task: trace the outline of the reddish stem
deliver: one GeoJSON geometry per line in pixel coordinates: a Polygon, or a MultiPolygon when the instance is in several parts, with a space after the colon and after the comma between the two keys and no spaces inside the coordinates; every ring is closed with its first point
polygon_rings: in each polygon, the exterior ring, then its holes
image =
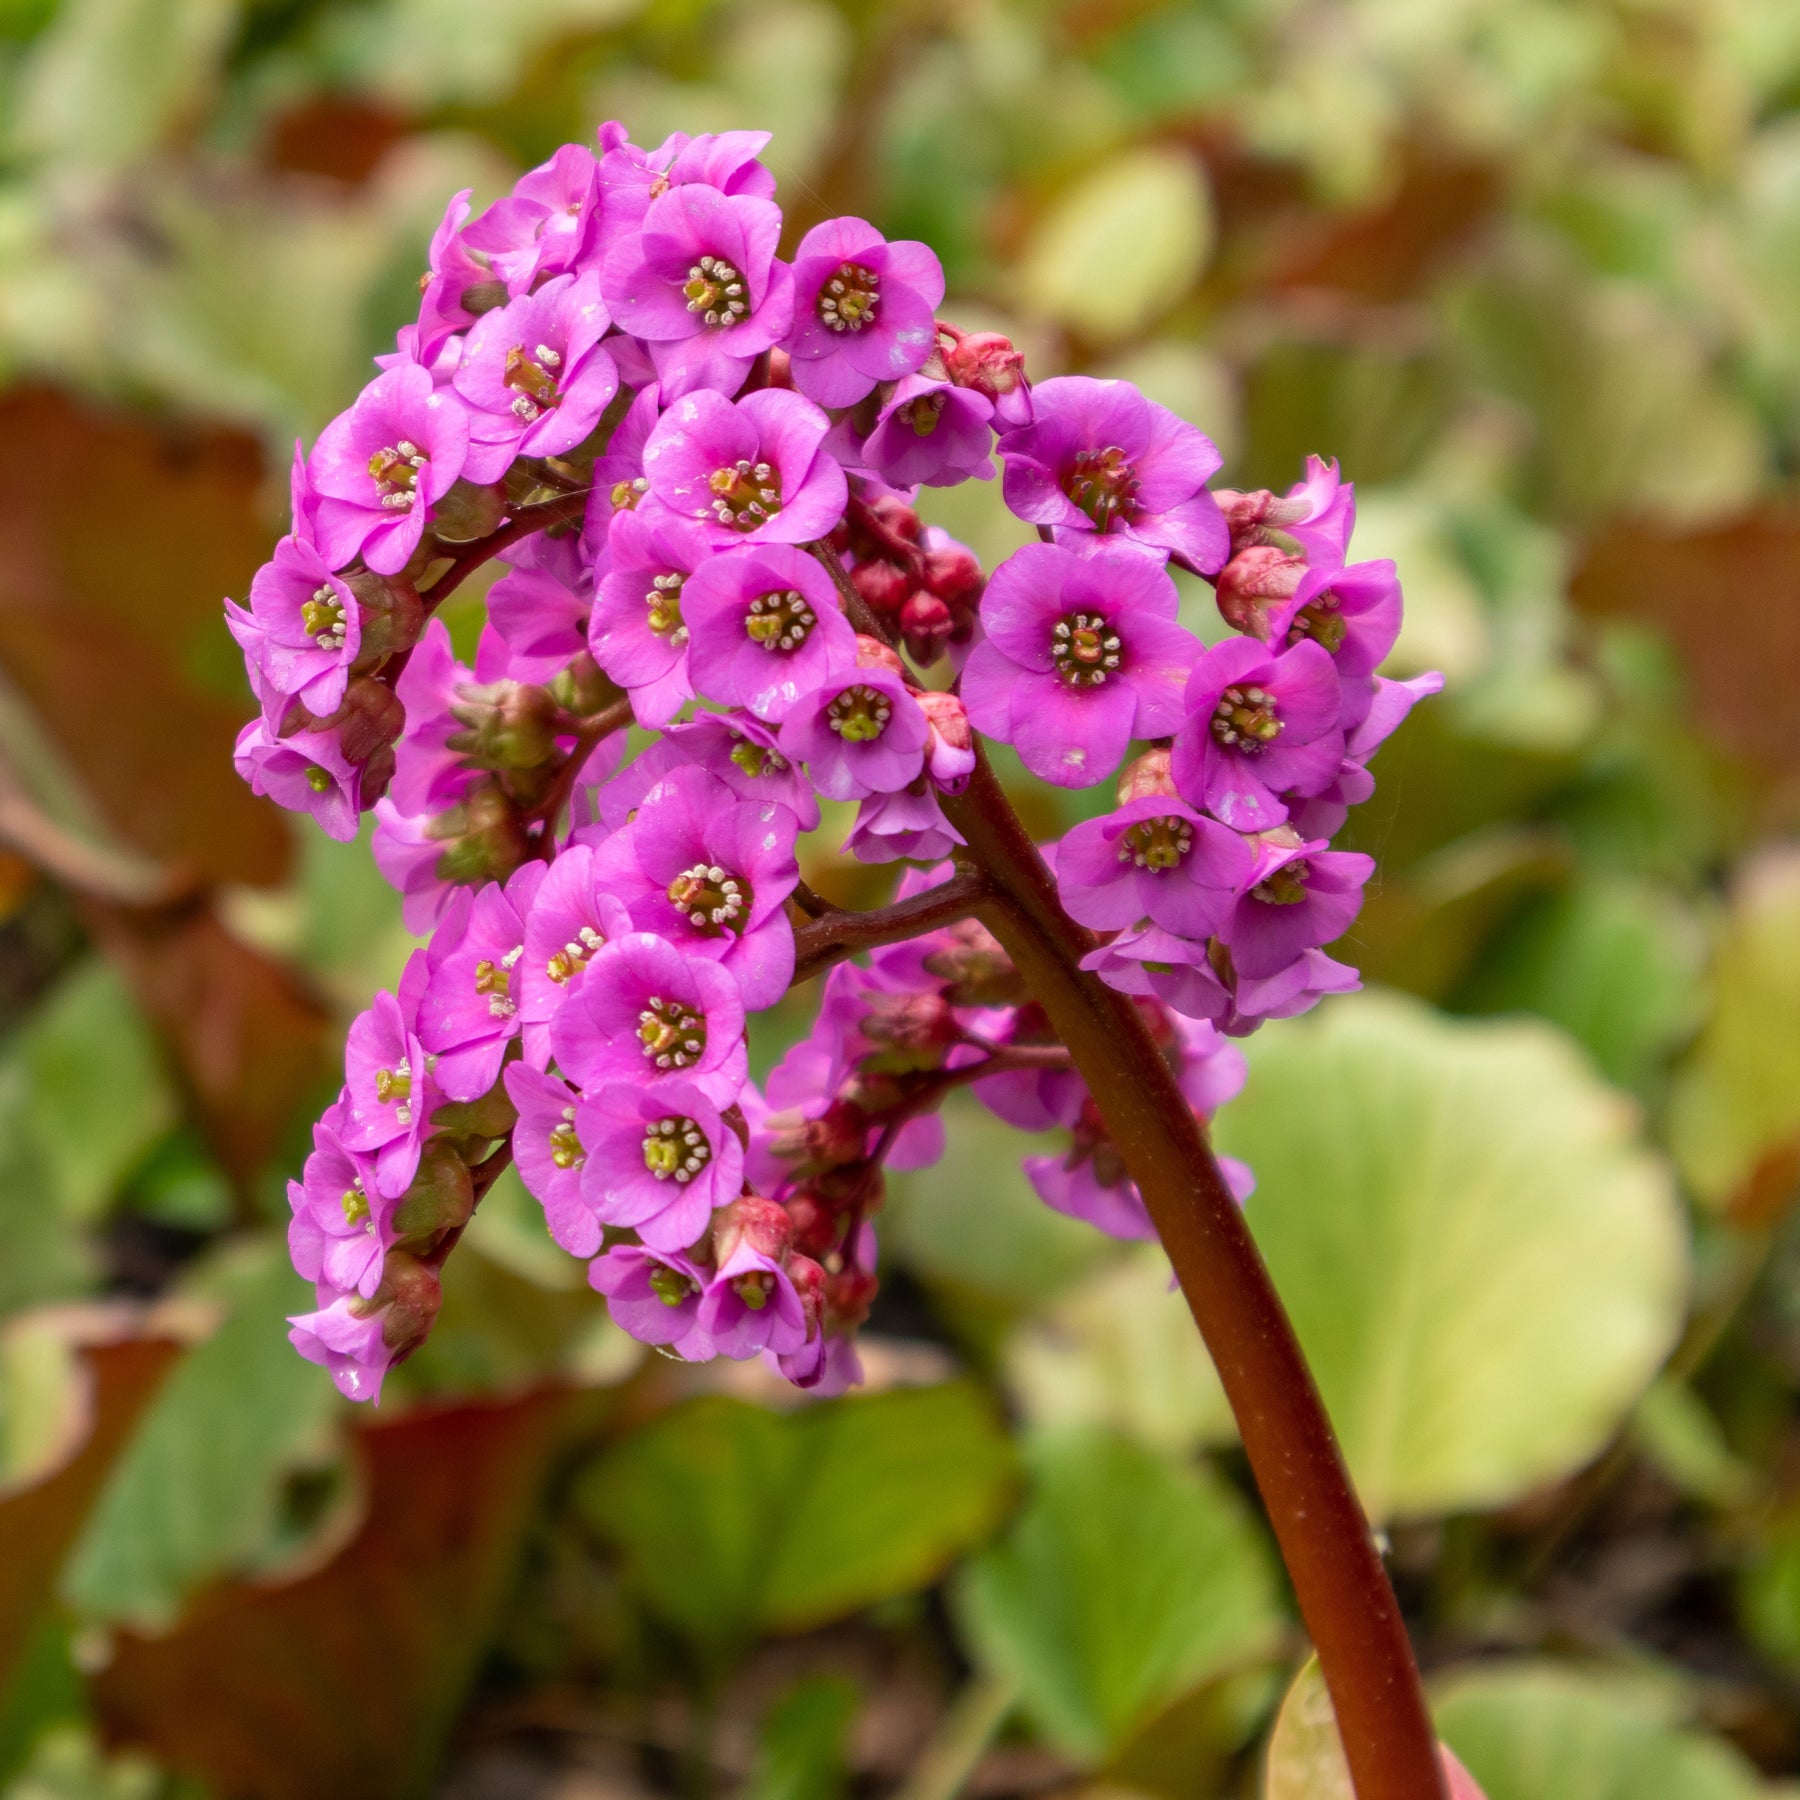
{"type": "Polygon", "coordinates": [[[952,878],[918,895],[882,907],[857,911],[832,908],[796,927],[796,971],[793,979],[796,984],[865,949],[906,940],[970,916],[993,889],[980,871],[961,869],[952,878]]]}

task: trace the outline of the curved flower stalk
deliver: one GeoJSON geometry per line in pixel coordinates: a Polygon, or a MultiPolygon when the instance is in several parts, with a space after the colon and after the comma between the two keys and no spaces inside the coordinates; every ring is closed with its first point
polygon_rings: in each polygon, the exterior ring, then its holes
{"type": "Polygon", "coordinates": [[[787,264],[760,132],[677,138],[646,152],[608,124],[594,149],[569,145],[476,220],[458,195],[433,241],[420,311],[365,392],[294,466],[291,532],[229,619],[261,708],[236,750],[251,785],[346,840],[373,809],[375,857],[426,944],[349,1032],[345,1083],[291,1192],[291,1251],[318,1304],[291,1322],[294,1346],[363,1400],[432,1330],[443,1265],[488,1186],[510,1161],[623,1329],[681,1359],[760,1358],[800,1388],[832,1394],[858,1382],[857,1334],[876,1296],[884,1176],[942,1156],[941,1101],[958,1087],[1019,1128],[1063,1133],[1063,1151],[1024,1162],[1041,1199],[1115,1237],[1162,1240],[1221,1373],[1327,1676],[1362,1800],[1414,1800],[1442,1789],[1405,1629],[1297,1344],[1237,1208],[1254,1172],[1211,1156],[1206,1123],[1245,1079],[1235,1039],[1358,983],[1328,949],[1354,921],[1373,865],[1329,841],[1372,784],[1369,758],[1437,680],[1380,677],[1402,610],[1392,565],[1349,562],[1353,490],[1316,460],[1289,494],[1216,492],[1212,442],[1126,383],[1065,376],[1032,387],[1011,344],[936,319],[944,284],[935,255],[850,218],[818,225],[787,264]],[[990,572],[913,510],[916,488],[994,476],[1040,537],[990,572]],[[800,881],[797,842],[820,824],[819,796],[856,803],[849,854],[901,867],[891,903],[863,913],[830,907],[800,881]],[[1115,807],[1052,844],[1033,844],[987,764],[982,739],[1011,743],[1034,776],[1065,789],[1113,784],[1115,807]],[[821,976],[816,1025],[759,1086],[747,1077],[746,1017],[821,976]],[[471,666],[458,661],[436,608],[490,558],[505,562],[471,666]],[[1180,624],[1171,566],[1213,581],[1229,636],[1209,649],[1180,624]],[[631,758],[631,723],[658,734],[631,758]]]}

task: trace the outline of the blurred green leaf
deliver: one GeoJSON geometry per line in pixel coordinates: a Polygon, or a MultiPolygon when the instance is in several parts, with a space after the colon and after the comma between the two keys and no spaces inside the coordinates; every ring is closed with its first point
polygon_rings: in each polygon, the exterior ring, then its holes
{"type": "Polygon", "coordinates": [[[1504,1665],[1450,1679],[1438,1688],[1435,1712],[1440,1732],[1492,1800],[1756,1800],[1766,1791],[1750,1765],[1724,1742],[1675,1726],[1647,1695],[1614,1678],[1546,1663],[1504,1665]]]}
{"type": "Polygon", "coordinates": [[[1131,336],[1183,298],[1202,272],[1212,245],[1211,203],[1200,163],[1176,148],[1145,146],[1121,152],[1080,177],[1051,201],[1021,256],[1018,277],[1033,309],[1095,341],[1111,342],[1131,336]]]}
{"type": "Polygon", "coordinates": [[[1259,1181],[1245,1213],[1292,1315],[1372,1518],[1498,1505],[1577,1466],[1606,1443],[1671,1346],[1681,1325],[1688,1280],[1686,1233],[1667,1170],[1640,1142],[1635,1107],[1601,1082],[1566,1038],[1539,1023],[1474,1024],[1449,1021],[1414,1001],[1374,994],[1336,1002],[1310,1020],[1275,1026],[1250,1042],[1251,1081],[1216,1124],[1220,1149],[1250,1161],[1259,1181]]]}
{"type": "Polygon", "coordinates": [[[1669,1138],[1687,1179],[1703,1200],[1721,1204],[1752,1182],[1765,1157],[1787,1163],[1800,1149],[1800,852],[1772,848],[1740,872],[1716,954],[1713,1014],[1680,1072],[1670,1106],[1669,1138]]]}
{"type": "Polygon", "coordinates": [[[846,1790],[845,1737],[863,1698],[856,1684],[840,1676],[820,1675],[805,1678],[777,1699],[760,1723],[757,1761],[746,1791],[746,1800],[834,1800],[846,1790]]]}
{"type": "Polygon", "coordinates": [[[285,1336],[284,1315],[311,1308],[311,1290],[288,1267],[283,1245],[259,1244],[219,1273],[215,1286],[233,1310],[213,1337],[189,1352],[166,1381],[100,1498],[62,1580],[63,1597],[80,1611],[99,1619],[130,1622],[152,1629],[168,1625],[198,1586],[253,1558],[276,1521],[281,1479],[316,1442],[338,1402],[322,1372],[295,1355],[285,1336]]]}
{"type": "Polygon", "coordinates": [[[1208,1470],[1177,1466],[1147,1450],[1099,1431],[1045,1433],[1030,1448],[1033,1489],[1011,1533],[969,1566],[955,1588],[958,1616],[977,1659],[1017,1684],[1023,1706],[1049,1742],[1087,1764],[1099,1763],[1168,1703],[1208,1679],[1270,1655],[1281,1631],[1281,1615],[1269,1551],[1243,1503],[1208,1470]]]}
{"type": "Polygon", "coordinates": [[[983,1540],[997,1523],[1011,1488],[1011,1453],[987,1405],[969,1385],[953,1384],[830,1401],[782,1415],[718,1396],[696,1400],[642,1429],[606,1458],[582,1484],[581,1505],[596,1527],[624,1550],[629,1578],[651,1611],[715,1658],[728,1659],[758,1630],[803,1630],[929,1583],[954,1556],[983,1540]]]}
{"type": "Polygon", "coordinates": [[[0,1240],[6,1251],[0,1259],[0,1315],[31,1304],[72,1297],[88,1288],[95,1274],[93,1252],[55,1196],[55,1189],[36,1144],[33,1122],[38,1103],[31,1075],[15,1045],[0,1057],[0,1240]]]}
{"type": "Polygon", "coordinates": [[[23,1060],[32,1085],[32,1104],[27,1116],[31,1137],[55,1199],[69,1216],[90,1221],[103,1212],[135,1162],[174,1122],[178,1106],[156,1045],[131,995],[108,963],[94,957],[69,974],[37,1010],[22,1036],[23,1060]]]}

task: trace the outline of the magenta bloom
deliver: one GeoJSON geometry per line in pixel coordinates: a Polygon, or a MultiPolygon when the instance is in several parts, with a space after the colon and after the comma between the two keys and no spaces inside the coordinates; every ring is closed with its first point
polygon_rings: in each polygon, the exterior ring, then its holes
{"type": "Polygon", "coordinates": [[[716,189],[728,196],[748,195],[769,200],[776,192],[775,176],[757,159],[772,139],[767,131],[737,130],[703,134],[673,133],[653,150],[645,151],[629,143],[623,126],[610,121],[600,127],[601,179],[610,199],[637,196],[637,216],[641,216],[650,199],[674,187],[696,183],[716,189]]]}
{"type": "Polygon", "coordinates": [[[318,1311],[288,1317],[290,1343],[304,1359],[327,1368],[340,1393],[352,1401],[378,1401],[385,1374],[393,1358],[384,1338],[384,1317],[352,1290],[338,1291],[332,1283],[319,1281],[316,1291],[318,1311]]]}
{"type": "Polygon", "coordinates": [[[610,568],[597,585],[588,641],[596,662],[607,675],[630,692],[637,723],[649,728],[665,727],[695,693],[689,675],[689,627],[683,616],[683,586],[714,550],[710,534],[700,524],[651,509],[616,513],[607,538],[610,568]]]}
{"type": "Polygon", "coordinates": [[[428,273],[422,292],[415,339],[416,359],[428,367],[447,338],[473,324],[480,314],[469,309],[465,299],[474,289],[478,297],[500,286],[489,267],[472,255],[461,230],[470,212],[470,188],[455,194],[430,242],[427,260],[428,273]]]}
{"type": "Polygon", "coordinates": [[[571,843],[550,866],[525,913],[524,951],[511,992],[518,999],[527,1060],[539,1066],[548,1059],[547,1039],[540,1045],[533,1033],[546,1031],[596,952],[607,941],[634,929],[622,902],[604,888],[592,847],[571,843]]]}
{"type": "Polygon", "coordinates": [[[870,393],[878,383],[908,377],[926,361],[936,344],[935,313],[944,296],[944,276],[938,259],[926,244],[910,241],[888,242],[863,219],[846,217],[821,222],[803,237],[794,260],[792,329],[786,340],[796,388],[824,407],[847,407],[870,393]]]}
{"type": "Polygon", "coordinates": [[[309,812],[329,836],[341,842],[352,842],[357,835],[360,804],[361,770],[347,762],[335,732],[298,732],[277,740],[261,716],[243,728],[236,741],[233,758],[238,773],[257,794],[269,797],[288,810],[309,812]]]}
{"type": "Polygon", "coordinates": [[[691,393],[669,405],[644,446],[643,465],[652,496],[680,516],[704,521],[717,542],[748,541],[796,544],[823,538],[835,528],[844,510],[848,490],[842,468],[822,447],[830,423],[816,406],[794,392],[764,388],[735,403],[709,389],[691,393]]]}
{"type": "Polygon", "coordinates": [[[1177,1013],[1196,1020],[1221,1022],[1230,1011],[1231,997],[1209,961],[1207,940],[1183,937],[1148,923],[1122,933],[1082,958],[1082,967],[1095,973],[1110,986],[1141,999],[1156,999],[1177,1013]]]}
{"type": "Polygon", "coordinates": [[[688,671],[697,691],[717,703],[744,706],[761,718],[780,723],[803,696],[838,674],[856,669],[856,634],[844,616],[833,583],[814,558],[791,545],[758,543],[712,557],[688,580],[683,590],[682,611],[690,634],[688,671]]]}
{"type": "Polygon", "coordinates": [[[462,235],[467,248],[487,254],[494,270],[514,296],[529,292],[540,277],[560,274],[577,266],[591,249],[597,228],[596,156],[581,145],[567,144],[516,183],[512,194],[494,203],[462,235]]]}
{"type": "MultiPolygon", "coordinates": [[[[581,536],[587,561],[596,569],[604,569],[610,526],[616,515],[634,509],[647,496],[649,484],[643,468],[643,452],[661,415],[661,390],[652,378],[635,394],[624,415],[612,431],[605,451],[595,459],[592,488],[585,511],[581,536]]],[[[628,368],[628,347],[636,341],[613,334],[605,342],[625,385],[632,384],[634,372],[628,368]]]]}
{"type": "Polygon", "coordinates": [[[775,255],[781,228],[781,211],[771,200],[747,195],[730,196],[703,184],[676,186],[649,203],[640,228],[611,247],[600,278],[608,306],[622,329],[649,342],[666,403],[701,387],[729,395],[741,386],[755,358],[787,334],[793,309],[792,273],[775,255]]]}
{"type": "Polygon", "coordinates": [[[656,933],[689,957],[716,959],[732,972],[746,1008],[769,1006],[787,989],[794,967],[793,933],[783,905],[799,879],[794,848],[798,822],[786,807],[743,801],[703,768],[677,767],[646,796],[633,822],[596,850],[595,879],[624,904],[638,930],[656,933]]]}
{"type": "Polygon", "coordinates": [[[698,1310],[698,1325],[708,1336],[718,1354],[741,1361],[767,1349],[778,1355],[797,1352],[806,1341],[807,1329],[803,1306],[790,1278],[777,1261],[753,1248],[746,1240],[737,1246],[708,1284],[698,1310]]]}
{"type": "Polygon", "coordinates": [[[555,1057],[563,1072],[586,1088],[614,1080],[638,1083],[653,1092],[671,1082],[693,1083],[720,1108],[733,1104],[747,1076],[747,1054],[744,1039],[744,1004],[734,977],[717,962],[683,953],[651,932],[634,932],[606,943],[590,961],[587,975],[559,1012],[550,1031],[555,1057]]]}
{"type": "Polygon", "coordinates": [[[595,1254],[601,1243],[600,1224],[580,1193],[587,1152],[576,1126],[576,1093],[565,1083],[520,1061],[506,1067],[504,1079],[508,1095],[520,1114],[512,1135],[513,1156],[523,1184],[544,1209],[548,1231],[559,1246],[573,1255],[586,1258],[595,1254]]]}
{"type": "Polygon", "coordinates": [[[920,776],[931,731],[924,712],[899,676],[881,667],[862,667],[836,674],[801,700],[787,713],[781,728],[781,749],[794,761],[806,763],[817,792],[835,800],[859,799],[904,788],[920,776]]]}
{"type": "Polygon", "coordinates": [[[428,371],[410,362],[387,370],[369,384],[352,407],[323,430],[308,462],[309,477],[318,495],[313,523],[320,555],[331,568],[341,568],[360,554],[370,568],[384,574],[398,574],[416,549],[433,506],[462,474],[470,443],[466,411],[453,393],[435,388],[428,371]]]}
{"type": "Polygon", "coordinates": [[[432,1100],[427,1088],[426,1051],[409,1025],[395,996],[384,989],[350,1027],[346,1044],[346,1085],[338,1132],[345,1149],[373,1154],[376,1192],[391,1199],[403,1194],[416,1173],[432,1100]]]}
{"type": "Polygon", "coordinates": [[[1374,696],[1374,674],[1398,637],[1402,614],[1402,593],[1394,563],[1384,560],[1337,568],[1309,569],[1292,596],[1269,613],[1269,644],[1277,650],[1312,640],[1334,658],[1342,692],[1342,725],[1348,732],[1366,715],[1374,696]]]}
{"type": "Polygon", "coordinates": [[[708,1360],[714,1353],[710,1340],[697,1328],[698,1310],[709,1274],[682,1253],[656,1253],[634,1245],[620,1243],[590,1264],[589,1284],[607,1299],[608,1311],[614,1322],[641,1343],[672,1346],[677,1354],[691,1361],[708,1360]]]}
{"type": "Polygon", "coordinates": [[[261,632],[257,660],[264,678],[276,693],[296,699],[316,718],[327,718],[342,702],[349,671],[361,648],[361,609],[350,589],[331,572],[312,544],[290,535],[277,544],[273,559],[258,570],[250,589],[250,609],[261,632]]]}
{"type": "Polygon", "coordinates": [[[842,848],[863,863],[879,864],[902,859],[930,862],[941,859],[966,842],[944,816],[928,780],[922,778],[903,789],[864,800],[842,848]]]}
{"type": "Polygon", "coordinates": [[[777,730],[742,712],[733,714],[701,713],[689,723],[669,728],[600,791],[600,817],[609,831],[623,828],[646,794],[672,770],[692,763],[718,778],[743,800],[784,806],[794,813],[802,831],[815,830],[821,820],[817,801],[805,774],[780,751],[777,730]]]}
{"type": "Polygon", "coordinates": [[[619,387],[619,376],[600,340],[610,323],[595,274],[561,276],[480,318],[469,332],[452,384],[471,408],[470,443],[465,472],[470,480],[481,483],[499,480],[516,456],[548,457],[569,450],[589,436],[619,387]]]}
{"type": "Polygon", "coordinates": [[[1229,552],[1229,530],[1206,484],[1222,460],[1212,440],[1127,382],[1067,375],[1039,383],[1032,388],[1033,422],[1000,438],[1005,502],[1021,519],[1065,533],[1111,533],[1131,539],[1206,575],[1219,570],[1229,552]]]}
{"type": "Polygon", "coordinates": [[[412,815],[401,812],[388,797],[377,802],[370,854],[384,878],[403,898],[403,923],[413,935],[426,935],[434,926],[456,889],[439,873],[446,850],[445,841],[431,834],[438,821],[429,815],[412,815]]]}
{"type": "Polygon", "coordinates": [[[980,608],[987,639],[975,646],[963,671],[960,692],[974,729],[1015,745],[1027,767],[1042,779],[1069,788],[1092,785],[1116,769],[1131,739],[1167,735],[1182,721],[1181,690],[1201,646],[1175,622],[1179,600],[1173,582],[1157,560],[1127,546],[1099,546],[1085,556],[1058,545],[1027,544],[993,572],[980,608]]]}
{"type": "Polygon", "coordinates": [[[1186,719],[1172,745],[1171,774],[1182,795],[1237,831],[1263,831],[1285,822],[1288,810],[1282,796],[1318,793],[1334,779],[1343,756],[1345,736],[1340,728],[1341,688],[1330,654],[1318,642],[1306,641],[1279,653],[1249,637],[1231,637],[1206,651],[1195,665],[1185,693],[1186,719]]]}
{"type": "Polygon", "coordinates": [[[1126,1175],[1114,1149],[1104,1144],[1098,1152],[1082,1153],[1079,1149],[1065,1156],[1030,1156],[1022,1159],[1022,1168],[1042,1202],[1053,1210],[1088,1223],[1109,1237],[1127,1241],[1153,1240],[1157,1235],[1136,1184],[1126,1175]]]}
{"type": "Polygon", "coordinates": [[[1260,981],[1280,973],[1308,950],[1333,942],[1347,930],[1361,908],[1364,886],[1374,871],[1373,859],[1363,854],[1330,851],[1322,840],[1285,843],[1266,839],[1260,844],[1255,877],[1220,929],[1238,975],[1260,981]]]}
{"type": "Polygon", "coordinates": [[[335,1107],[313,1129],[314,1148],[305,1165],[301,1181],[287,1184],[291,1212],[288,1240],[293,1265],[302,1277],[370,1297],[379,1286],[385,1253],[392,1243],[393,1197],[383,1197],[376,1189],[373,1159],[347,1150],[334,1130],[335,1107]]]}
{"type": "Polygon", "coordinates": [[[862,462],[893,487],[953,486],[968,478],[992,479],[993,403],[977,391],[912,373],[899,381],[862,448],[862,462]]]}
{"type": "Polygon", "coordinates": [[[1247,1036],[1268,1019],[1294,1017],[1309,1010],[1327,995],[1356,991],[1362,986],[1357,969],[1333,959],[1320,949],[1310,948],[1274,975],[1259,979],[1239,976],[1233,988],[1228,1009],[1218,1027],[1230,1037],[1247,1036]]]}
{"type": "Polygon", "coordinates": [[[396,746],[397,767],[390,791],[394,804],[407,815],[432,813],[462,797],[470,785],[470,773],[458,754],[448,748],[448,739],[462,729],[449,712],[461,686],[475,682],[476,672],[456,660],[449,633],[440,616],[429,620],[394,688],[406,712],[406,725],[396,746]]]}
{"type": "Polygon", "coordinates": [[[1058,888],[1066,908],[1078,921],[1100,930],[1128,928],[1146,917],[1169,932],[1202,939],[1219,929],[1236,895],[1249,884],[1258,859],[1246,839],[1172,798],[1151,795],[1130,801],[1110,815],[1078,824],[1060,842],[1056,864],[1058,888]]]}
{"type": "Polygon", "coordinates": [[[421,1043],[434,1058],[433,1079],[451,1101],[472,1101],[487,1093],[498,1079],[508,1044],[521,1030],[519,1002],[514,986],[524,949],[524,920],[546,871],[541,861],[523,864],[505,884],[490,883],[476,894],[465,888],[457,896],[427,953],[430,976],[420,1003],[417,1028],[421,1043]]]}
{"type": "Polygon", "coordinates": [[[516,567],[497,581],[487,594],[490,625],[508,648],[508,675],[513,679],[536,683],[550,680],[587,646],[591,600],[555,572],[541,566],[516,567]]]}
{"type": "Polygon", "coordinates": [[[1343,566],[1355,520],[1354,484],[1342,482],[1337,461],[1325,462],[1316,456],[1307,457],[1305,479],[1290,489],[1285,499],[1272,508],[1266,521],[1297,541],[1309,565],[1315,568],[1343,566]]]}
{"type": "Polygon", "coordinates": [[[744,1157],[741,1141],[700,1088],[676,1080],[647,1091],[638,1083],[612,1082],[592,1091],[578,1103],[576,1123],[587,1157],[582,1174],[582,1199],[602,1225],[633,1228],[647,1247],[665,1252],[685,1249],[702,1235],[714,1209],[736,1200],[742,1183],[744,1157]]]}

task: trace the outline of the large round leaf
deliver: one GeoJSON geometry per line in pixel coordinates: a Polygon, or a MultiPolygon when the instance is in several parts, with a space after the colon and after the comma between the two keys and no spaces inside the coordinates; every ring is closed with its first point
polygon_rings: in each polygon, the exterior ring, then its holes
{"type": "Polygon", "coordinates": [[[1497,1505],[1588,1460],[1615,1430],[1670,1348],[1681,1321],[1687,1287],[1686,1229],[1666,1166],[1641,1145],[1634,1105],[1601,1082],[1568,1039],[1540,1022],[1458,1023],[1398,996],[1365,995],[1253,1040],[1249,1088],[1219,1118],[1219,1147],[1252,1163],[1259,1181],[1246,1213],[1296,1325],[1372,1517],[1497,1505]]]}

